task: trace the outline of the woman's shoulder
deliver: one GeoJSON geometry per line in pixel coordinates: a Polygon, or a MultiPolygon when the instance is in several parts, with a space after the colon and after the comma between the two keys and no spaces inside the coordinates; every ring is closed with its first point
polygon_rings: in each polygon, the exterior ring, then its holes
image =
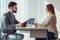
{"type": "Polygon", "coordinates": [[[51,17],[56,17],[56,15],[52,14],[48,15],[51,17]]]}

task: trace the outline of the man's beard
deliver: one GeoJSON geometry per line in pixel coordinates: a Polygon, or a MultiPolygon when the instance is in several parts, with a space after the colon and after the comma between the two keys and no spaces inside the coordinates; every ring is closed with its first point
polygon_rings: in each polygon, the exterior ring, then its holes
{"type": "Polygon", "coordinates": [[[12,11],[15,13],[17,13],[17,11],[12,11]]]}

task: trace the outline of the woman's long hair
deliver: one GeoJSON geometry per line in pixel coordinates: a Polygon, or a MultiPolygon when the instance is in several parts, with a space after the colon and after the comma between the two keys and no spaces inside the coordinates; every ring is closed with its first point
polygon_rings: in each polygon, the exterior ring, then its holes
{"type": "Polygon", "coordinates": [[[51,4],[50,4],[46,5],[46,6],[48,10],[49,11],[53,14],[55,14],[54,6],[51,4]]]}

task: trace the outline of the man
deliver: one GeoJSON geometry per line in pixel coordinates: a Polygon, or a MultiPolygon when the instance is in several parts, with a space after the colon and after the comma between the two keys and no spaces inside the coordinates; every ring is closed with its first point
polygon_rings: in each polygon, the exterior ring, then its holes
{"type": "MultiPolygon", "coordinates": [[[[8,6],[9,10],[9,12],[8,12],[3,15],[2,22],[2,28],[1,26],[2,30],[3,33],[7,33],[6,37],[10,34],[14,34],[16,31],[16,27],[21,27],[23,25],[21,23],[17,21],[14,15],[14,13],[17,13],[17,3],[15,2],[10,2],[8,6]]],[[[23,35],[22,33],[21,35],[23,35]]]]}

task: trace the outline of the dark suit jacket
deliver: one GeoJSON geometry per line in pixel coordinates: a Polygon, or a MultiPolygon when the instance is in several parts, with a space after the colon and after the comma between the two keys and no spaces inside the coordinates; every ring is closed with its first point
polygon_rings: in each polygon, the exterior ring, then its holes
{"type": "Polygon", "coordinates": [[[2,32],[7,33],[12,33],[14,29],[15,30],[16,30],[16,26],[19,22],[16,20],[14,15],[13,14],[13,18],[12,20],[12,16],[10,12],[7,12],[7,13],[3,15],[2,22],[2,27],[1,25],[2,32]]]}

